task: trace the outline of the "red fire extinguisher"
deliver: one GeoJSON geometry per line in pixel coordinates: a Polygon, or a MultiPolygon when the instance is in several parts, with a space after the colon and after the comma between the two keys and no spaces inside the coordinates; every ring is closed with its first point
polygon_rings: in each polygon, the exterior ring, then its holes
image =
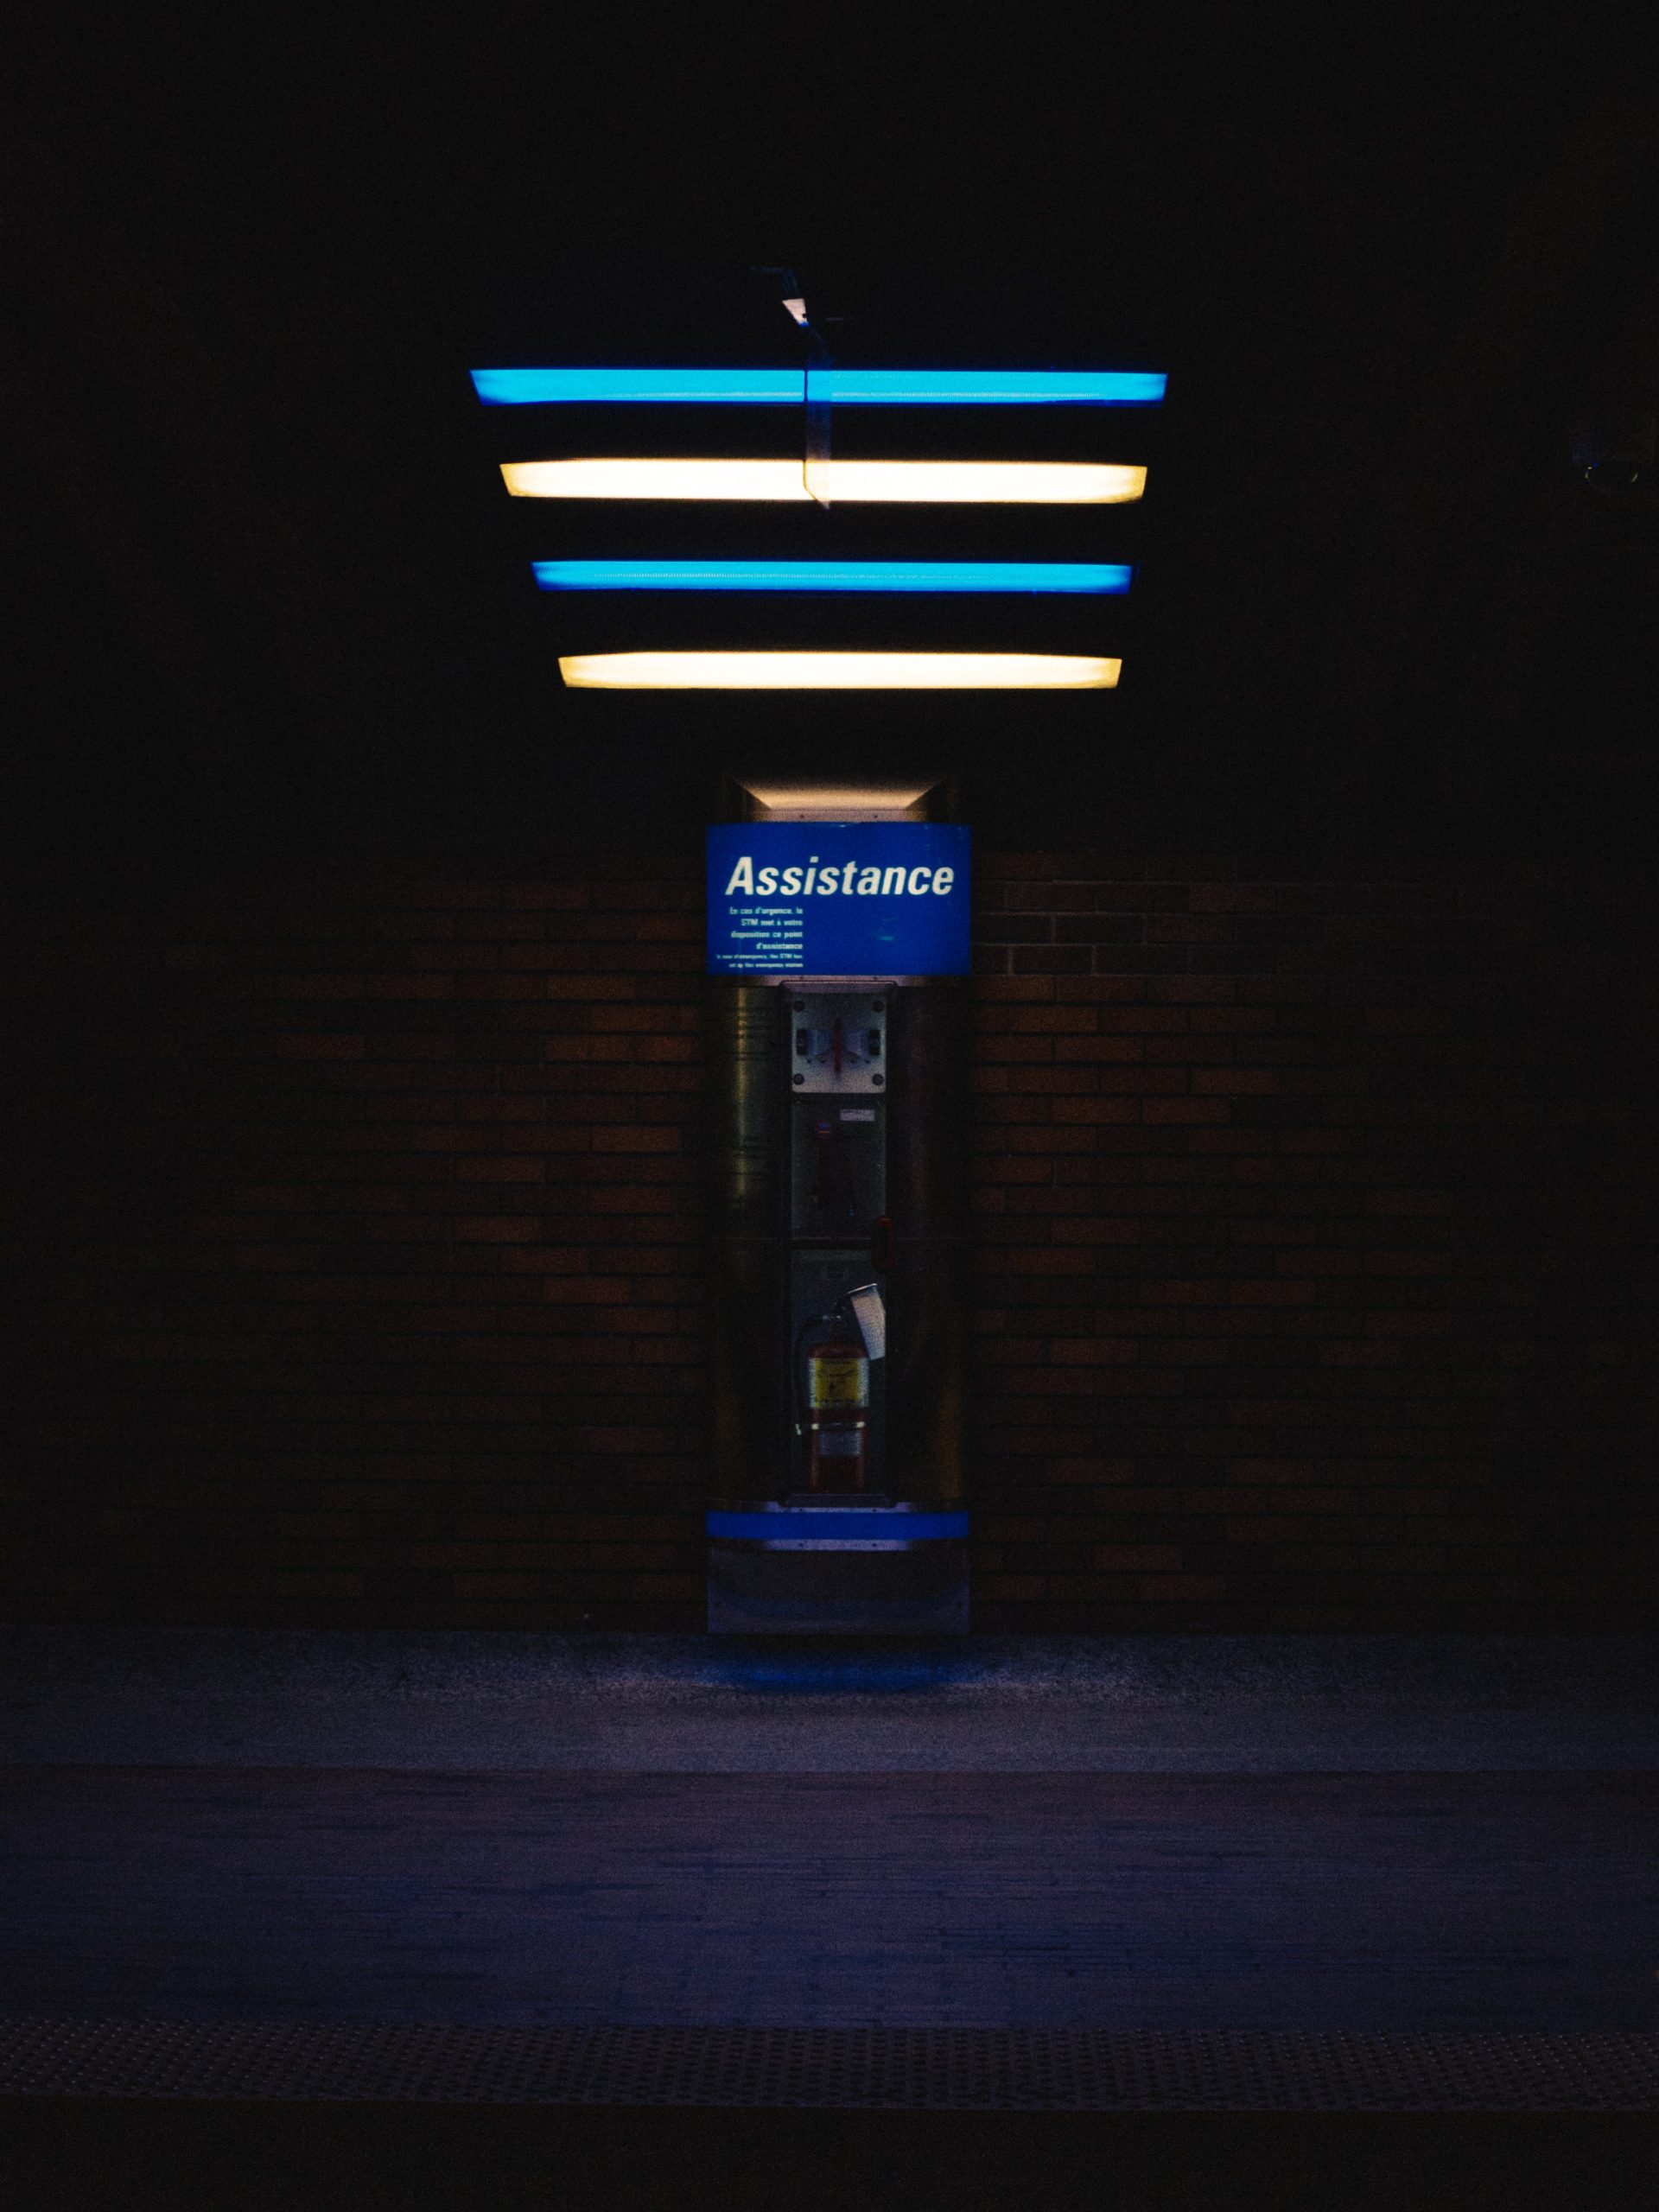
{"type": "Polygon", "coordinates": [[[867,1479],[870,1391],[869,1362],[864,1344],[837,1316],[830,1321],[830,1333],[809,1349],[806,1357],[806,1412],[809,1448],[808,1485],[810,1490],[863,1491],[867,1479]]]}

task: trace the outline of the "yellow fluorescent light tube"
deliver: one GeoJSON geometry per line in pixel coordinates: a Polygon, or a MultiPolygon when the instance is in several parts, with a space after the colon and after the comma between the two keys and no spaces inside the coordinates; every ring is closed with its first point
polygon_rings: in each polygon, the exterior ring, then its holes
{"type": "Polygon", "coordinates": [[[576,688],[662,689],[1094,689],[1116,687],[1122,666],[1120,658],[1026,653],[696,651],[626,652],[562,657],[558,664],[565,684],[576,688]]]}
{"type": "MultiPolygon", "coordinates": [[[[1145,467],[1106,464],[831,461],[815,464],[813,474],[825,496],[839,502],[1096,504],[1127,503],[1143,496],[1145,467]]],[[[516,497],[666,500],[811,501],[799,461],[621,458],[589,458],[501,464],[508,490],[516,497]]]]}

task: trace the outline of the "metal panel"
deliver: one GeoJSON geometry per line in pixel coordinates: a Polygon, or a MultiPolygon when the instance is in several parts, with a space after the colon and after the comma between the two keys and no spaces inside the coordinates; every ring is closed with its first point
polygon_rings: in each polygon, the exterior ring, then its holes
{"type": "Polygon", "coordinates": [[[786,1433],[789,1335],[779,1290],[785,1265],[784,1230],[785,1116],[783,1012],[780,993],[762,985],[722,982],[710,985],[710,1147],[714,1179],[710,1294],[710,1442],[714,1493],[734,1500],[766,1494],[773,1484],[786,1433]]]}
{"type": "Polygon", "coordinates": [[[889,995],[820,992],[790,997],[791,1085],[801,1095],[846,1094],[873,1095],[883,1092],[887,1084],[889,995]]]}

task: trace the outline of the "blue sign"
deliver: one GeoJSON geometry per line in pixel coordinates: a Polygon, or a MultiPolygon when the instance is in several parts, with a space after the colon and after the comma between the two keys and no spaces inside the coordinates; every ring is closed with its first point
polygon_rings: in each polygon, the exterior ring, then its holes
{"type": "Polygon", "coordinates": [[[708,832],[708,963],[709,973],[888,976],[959,975],[969,972],[969,831],[966,827],[911,822],[846,824],[794,822],[719,825],[708,832]]]}

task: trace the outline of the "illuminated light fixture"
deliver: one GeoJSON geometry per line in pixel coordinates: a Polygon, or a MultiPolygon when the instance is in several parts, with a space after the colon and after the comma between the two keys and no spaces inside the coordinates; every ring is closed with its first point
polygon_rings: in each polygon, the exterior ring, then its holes
{"type": "Polygon", "coordinates": [[[1074,690],[1113,688],[1122,666],[1120,658],[1027,653],[694,651],[624,652],[562,657],[558,664],[564,683],[572,688],[758,690],[787,689],[909,690],[1074,690]]]}
{"type": "MultiPolygon", "coordinates": [[[[1124,372],[862,370],[833,367],[816,372],[814,384],[828,385],[827,398],[836,404],[1055,404],[1154,405],[1163,401],[1166,380],[1162,373],[1124,372]]],[[[566,368],[474,370],[470,372],[479,399],[486,405],[632,403],[682,404],[802,404],[804,376],[799,369],[566,368]]]]}
{"type": "MultiPolygon", "coordinates": [[[[836,502],[1112,504],[1137,501],[1144,493],[1147,470],[1141,466],[1034,462],[829,461],[816,467],[836,502]]],[[[811,501],[799,460],[588,458],[501,464],[507,488],[515,497],[654,500],[811,501]]]]}
{"type": "Polygon", "coordinates": [[[805,778],[791,780],[744,778],[738,779],[770,817],[798,819],[893,819],[910,814],[938,779],[850,782],[805,778]]]}
{"type": "Polygon", "coordinates": [[[1073,563],[647,560],[571,559],[532,562],[537,582],[543,591],[576,590],[1027,593],[1121,594],[1128,591],[1133,570],[1127,565],[1073,563]]]}

